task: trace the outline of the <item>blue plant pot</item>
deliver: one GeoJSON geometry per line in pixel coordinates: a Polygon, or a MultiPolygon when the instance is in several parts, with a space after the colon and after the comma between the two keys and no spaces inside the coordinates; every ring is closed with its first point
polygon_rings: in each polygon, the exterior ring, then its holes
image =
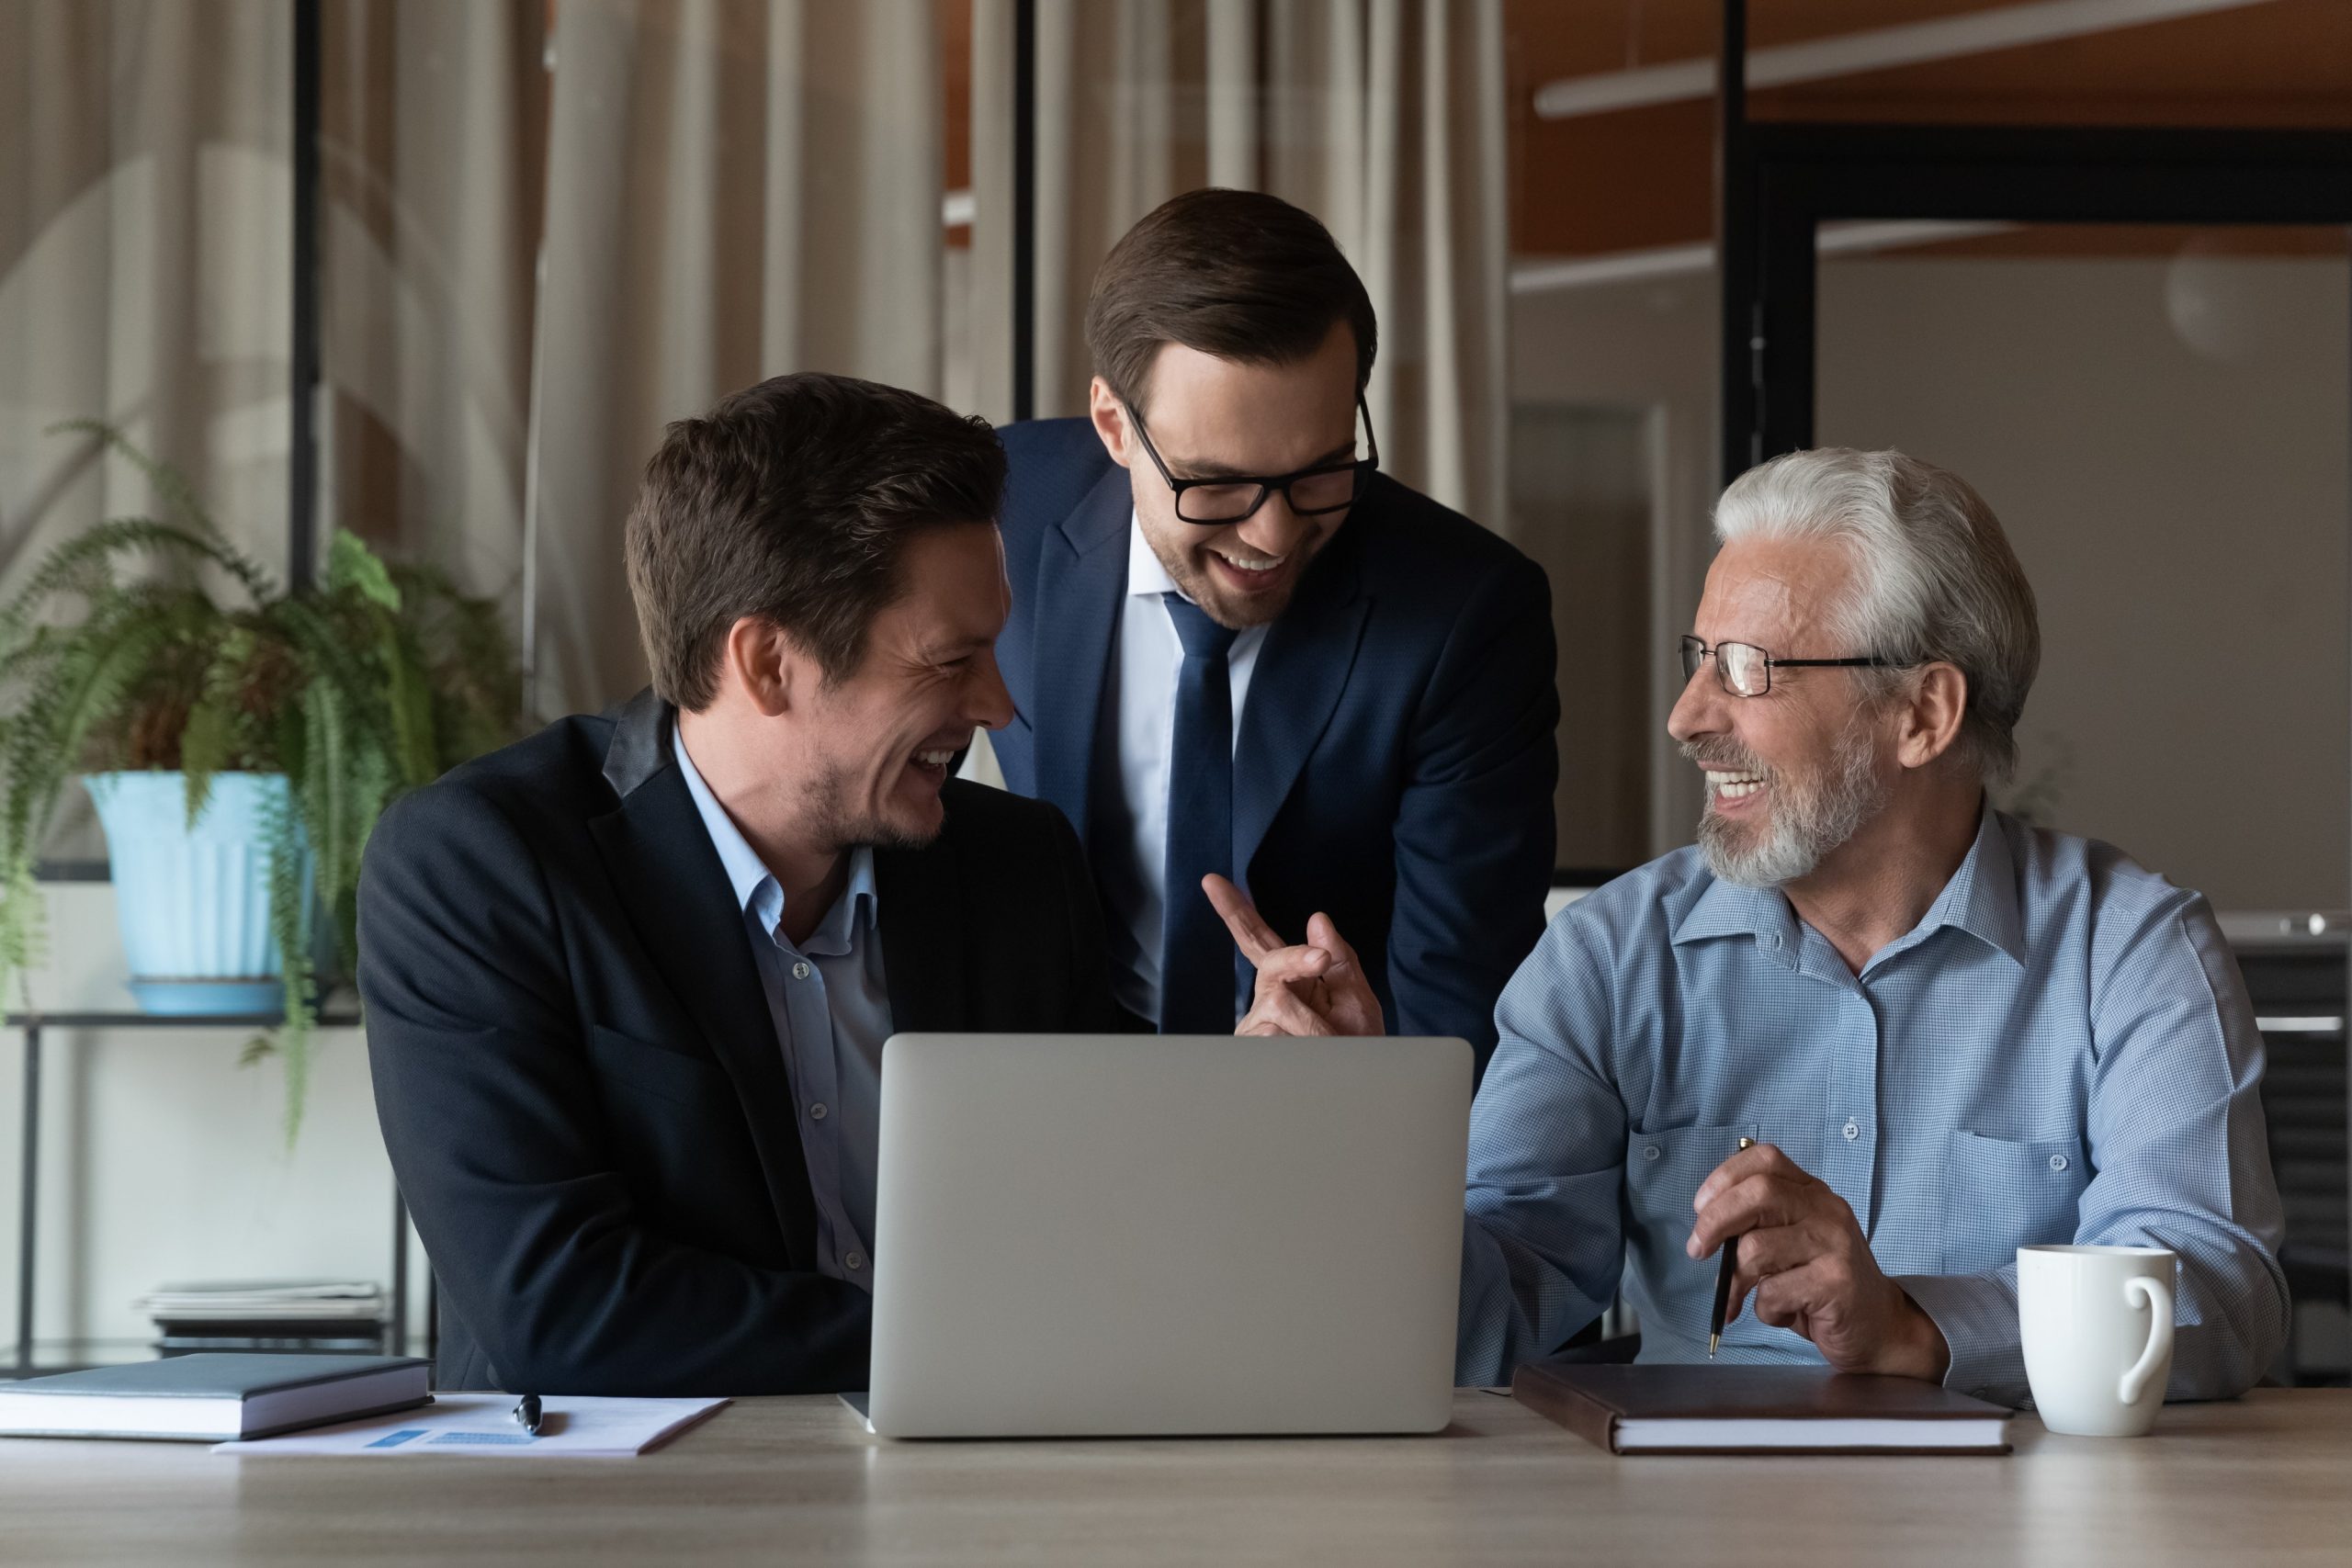
{"type": "MultiPolygon", "coordinates": [[[[175,1014],[274,1013],[284,1002],[280,951],[270,928],[268,815],[289,802],[288,779],[278,774],[226,773],[216,774],[205,809],[192,828],[187,820],[185,774],[175,772],[115,772],[85,779],[107,840],[119,923],[131,976],[129,988],[143,1011],[175,1014]]],[[[312,865],[307,848],[301,852],[305,942],[311,941],[312,865]]]]}

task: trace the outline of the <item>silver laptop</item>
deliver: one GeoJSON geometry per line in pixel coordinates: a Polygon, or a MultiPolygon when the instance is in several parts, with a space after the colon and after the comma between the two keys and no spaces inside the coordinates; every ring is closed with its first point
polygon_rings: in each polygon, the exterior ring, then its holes
{"type": "Polygon", "coordinates": [[[1463,1040],[899,1034],[883,1051],[869,1422],[886,1437],[934,1437],[1430,1432],[1450,1420],[1472,1051],[1463,1040]]]}

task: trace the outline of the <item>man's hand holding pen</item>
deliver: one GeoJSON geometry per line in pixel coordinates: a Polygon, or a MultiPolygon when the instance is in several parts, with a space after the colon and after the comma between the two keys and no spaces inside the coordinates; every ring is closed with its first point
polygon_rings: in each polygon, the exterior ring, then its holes
{"type": "Polygon", "coordinates": [[[1949,1349],[1934,1322],[1879,1268],[1849,1204],[1770,1144],[1757,1144],[1727,1158],[1702,1185],[1692,1201],[1698,1216],[1685,1250],[1694,1259],[1710,1256],[1730,1237],[1739,1237],[1727,1317],[1735,1320],[1752,1292],[1756,1318],[1768,1325],[1790,1328],[1814,1343],[1832,1368],[1843,1371],[1890,1373],[1940,1382],[1949,1365],[1949,1349]]]}

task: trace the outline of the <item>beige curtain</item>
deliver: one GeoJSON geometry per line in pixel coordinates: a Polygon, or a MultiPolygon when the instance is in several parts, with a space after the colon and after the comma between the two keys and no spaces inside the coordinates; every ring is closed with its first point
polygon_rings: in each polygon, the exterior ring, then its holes
{"type": "MultiPolygon", "coordinates": [[[[322,519],[447,564],[477,591],[516,589],[540,713],[598,707],[634,690],[644,673],[620,563],[619,533],[641,467],[666,423],[767,374],[820,367],[940,391],[942,71],[933,0],[330,0],[324,9],[322,519]]],[[[240,541],[275,568],[284,565],[290,268],[291,7],[282,0],[0,0],[0,573],[103,514],[149,508],[151,498],[81,444],[40,435],[56,419],[105,415],[190,474],[240,541]]]]}
{"type": "Polygon", "coordinates": [[[235,542],[276,570],[285,563],[290,253],[290,8],[276,0],[8,0],[0,6],[0,592],[49,547],[106,515],[153,511],[157,502],[123,464],[98,462],[92,443],[42,434],[67,418],[107,418],[193,479],[235,542]]]}
{"type": "Polygon", "coordinates": [[[321,516],[410,556],[440,563],[474,592],[519,597],[534,283],[545,166],[547,80],[542,5],[468,0],[329,0],[322,9],[322,372],[331,396],[321,435],[328,493],[321,516]]]}
{"type": "Polygon", "coordinates": [[[936,394],[941,381],[942,66],[932,0],[559,0],[527,516],[536,706],[545,713],[599,707],[627,694],[645,678],[618,542],[640,472],[665,424],[763,377],[802,368],[851,373],[936,394]]]}
{"type": "MultiPolygon", "coordinates": [[[[48,549],[105,517],[155,513],[163,503],[125,463],[103,459],[91,439],[45,434],[58,421],[104,418],[190,478],[233,543],[275,573],[287,563],[290,248],[291,11],[277,0],[0,0],[0,596],[9,593],[48,549]]],[[[68,794],[46,850],[65,862],[102,859],[105,846],[82,795],[68,794]]]]}
{"type": "MultiPolygon", "coordinates": [[[[291,7],[281,0],[6,0],[0,4],[0,81],[8,129],[0,138],[0,549],[12,570],[96,518],[153,504],[125,467],[94,462],[88,444],[43,436],[42,428],[64,417],[105,416],[189,475],[235,541],[276,570],[285,566],[291,283],[291,7]]],[[[523,441],[544,113],[537,5],[447,0],[329,0],[324,7],[322,226],[322,370],[321,517],[444,563],[486,592],[512,585],[519,565],[523,441]]]]}
{"type": "MultiPolygon", "coordinates": [[[[800,367],[848,371],[938,394],[943,389],[942,60],[933,0],[330,0],[326,14],[323,518],[445,562],[478,591],[516,590],[541,714],[604,706],[643,679],[617,540],[639,471],[664,425],[761,377],[800,367]]],[[[279,0],[0,0],[0,579],[47,542],[103,514],[148,507],[144,488],[40,428],[77,414],[112,417],[192,476],[243,545],[283,566],[290,231],[290,8],[279,0]]],[[[1500,0],[1039,0],[1038,409],[1078,412],[1090,370],[1079,328],[1087,284],[1110,243],[1167,195],[1212,181],[1271,188],[1320,214],[1364,274],[1383,323],[1372,401],[1389,468],[1493,526],[1503,520],[1505,222],[1500,0]]],[[[978,412],[1010,417],[1012,0],[974,0],[974,242],[964,299],[978,412]]]]}
{"type": "MultiPolygon", "coordinates": [[[[1379,317],[1382,344],[1369,397],[1388,469],[1498,531],[1507,525],[1508,404],[1506,87],[1501,0],[1038,0],[1037,412],[1049,415],[1082,412],[1091,371],[1080,329],[1087,288],[1102,255],[1129,225],[1167,197],[1209,183],[1270,190],[1321,217],[1364,278],[1379,317]]],[[[975,0],[973,320],[1011,291],[1011,73],[986,63],[1011,58],[1012,0],[975,0]]],[[[981,412],[1000,419],[1010,414],[1010,340],[975,336],[981,412]]]]}

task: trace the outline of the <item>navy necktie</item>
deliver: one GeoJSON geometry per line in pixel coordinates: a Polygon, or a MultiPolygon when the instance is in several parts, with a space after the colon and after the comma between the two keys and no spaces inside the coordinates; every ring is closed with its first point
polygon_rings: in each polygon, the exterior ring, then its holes
{"type": "Polygon", "coordinates": [[[1228,655],[1238,631],[1218,625],[1194,604],[1171,592],[1162,596],[1184,651],[1178,682],[1170,771],[1161,946],[1159,1028],[1162,1033],[1229,1033],[1235,1025],[1235,950],[1231,937],[1200,887],[1204,874],[1231,875],[1233,727],[1228,655]]]}

